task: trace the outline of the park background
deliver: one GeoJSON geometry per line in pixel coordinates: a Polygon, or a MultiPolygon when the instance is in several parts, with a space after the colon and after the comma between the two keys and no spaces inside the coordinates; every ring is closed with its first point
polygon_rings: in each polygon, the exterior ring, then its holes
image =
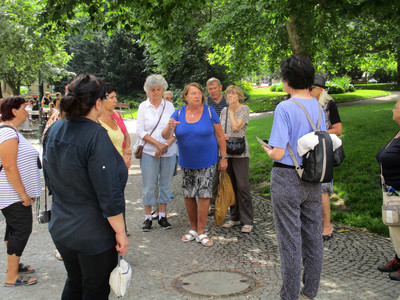
{"type": "MultiPolygon", "coordinates": [[[[148,74],[159,73],[164,74],[175,97],[175,106],[181,105],[180,94],[184,85],[190,82],[199,82],[204,86],[207,78],[218,77],[226,88],[230,84],[240,85],[246,93],[247,102],[252,112],[271,111],[285,94],[280,83],[279,62],[288,55],[297,54],[308,56],[315,65],[317,73],[325,76],[329,81],[329,92],[338,103],[386,95],[399,90],[400,76],[400,41],[399,37],[400,9],[396,1],[362,0],[311,1],[277,0],[197,0],[187,1],[167,0],[137,1],[115,0],[62,1],[58,0],[0,0],[0,64],[1,96],[22,94],[28,97],[41,95],[43,90],[63,92],[65,86],[78,73],[91,73],[117,86],[119,101],[129,103],[133,111],[144,98],[143,83],[148,74]]],[[[375,154],[396,132],[397,125],[391,120],[392,103],[339,108],[344,130],[342,137],[347,157],[343,164],[335,170],[334,194],[332,201],[332,215],[333,221],[387,235],[387,228],[381,221],[381,194],[379,186],[379,168],[375,160],[375,154]]],[[[269,198],[269,172],[272,165],[255,141],[254,136],[268,138],[273,118],[265,118],[250,122],[248,133],[251,156],[250,180],[254,190],[269,198]]]]}

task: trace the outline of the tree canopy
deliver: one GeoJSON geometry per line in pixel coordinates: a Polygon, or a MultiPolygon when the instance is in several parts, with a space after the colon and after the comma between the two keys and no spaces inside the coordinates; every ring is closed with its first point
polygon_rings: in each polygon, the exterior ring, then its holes
{"type": "Polygon", "coordinates": [[[64,48],[62,35],[54,35],[50,32],[43,32],[41,27],[38,24],[37,15],[41,8],[39,1],[15,0],[0,0],[0,79],[2,79],[11,87],[13,94],[19,94],[19,89],[21,84],[32,84],[37,77],[39,69],[41,70],[44,77],[56,76],[69,58],[64,48]]]}
{"type": "Polygon", "coordinates": [[[339,0],[335,1],[317,0],[196,0],[192,1],[170,0],[135,1],[117,0],[91,0],[79,1],[47,0],[41,15],[42,21],[52,30],[76,32],[73,21],[76,15],[84,15],[89,18],[88,27],[111,33],[120,28],[140,34],[142,43],[150,52],[159,71],[165,73],[190,53],[197,56],[204,56],[204,63],[223,65],[232,77],[240,77],[257,72],[272,71],[276,69],[280,60],[293,53],[309,56],[319,69],[331,72],[360,65],[367,70],[372,70],[390,61],[396,61],[399,56],[399,15],[400,9],[395,1],[373,0],[339,0]],[[188,51],[195,48],[200,51],[188,51]]]}

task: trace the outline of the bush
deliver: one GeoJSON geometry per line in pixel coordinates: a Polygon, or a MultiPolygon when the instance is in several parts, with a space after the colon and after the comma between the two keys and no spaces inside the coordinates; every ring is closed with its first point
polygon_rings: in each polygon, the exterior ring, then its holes
{"type": "Polygon", "coordinates": [[[275,92],[284,92],[284,90],[283,83],[277,83],[279,84],[274,84],[270,87],[270,91],[275,92]]]}
{"type": "Polygon", "coordinates": [[[349,90],[347,91],[351,92],[355,92],[356,91],[355,87],[351,84],[349,86],[349,90]]]}
{"type": "Polygon", "coordinates": [[[350,81],[351,83],[351,78],[347,76],[342,76],[344,77],[336,77],[332,78],[328,84],[327,83],[328,88],[328,92],[331,94],[337,94],[344,93],[349,91],[350,81]]]}
{"type": "Polygon", "coordinates": [[[252,90],[252,83],[245,81],[238,81],[234,82],[234,84],[240,87],[243,91],[244,92],[248,92],[252,90]]]}

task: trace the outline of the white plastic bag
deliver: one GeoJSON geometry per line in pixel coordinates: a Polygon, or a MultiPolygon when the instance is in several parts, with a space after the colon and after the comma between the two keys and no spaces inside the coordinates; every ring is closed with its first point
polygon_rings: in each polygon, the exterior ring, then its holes
{"type": "Polygon", "coordinates": [[[126,261],[120,257],[119,252],[118,254],[118,264],[115,269],[111,272],[109,282],[111,288],[118,298],[119,297],[123,297],[126,293],[128,289],[130,283],[132,272],[132,270],[130,264],[126,261]]]}

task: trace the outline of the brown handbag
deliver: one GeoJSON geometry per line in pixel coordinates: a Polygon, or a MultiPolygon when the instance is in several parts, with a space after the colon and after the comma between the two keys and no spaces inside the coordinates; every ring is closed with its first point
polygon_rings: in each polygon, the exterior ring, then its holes
{"type": "Polygon", "coordinates": [[[134,154],[136,159],[140,159],[142,157],[142,153],[143,151],[144,145],[139,145],[139,147],[138,145],[134,154]]]}
{"type": "MultiPolygon", "coordinates": [[[[143,151],[144,146],[146,143],[146,142],[142,145],[137,146],[137,147],[134,154],[136,159],[141,159],[143,151]]],[[[165,102],[163,108],[163,109],[159,119],[156,125],[151,132],[150,135],[151,136],[153,132],[154,132],[158,125],[162,117],[165,107],[165,102]]]]}

